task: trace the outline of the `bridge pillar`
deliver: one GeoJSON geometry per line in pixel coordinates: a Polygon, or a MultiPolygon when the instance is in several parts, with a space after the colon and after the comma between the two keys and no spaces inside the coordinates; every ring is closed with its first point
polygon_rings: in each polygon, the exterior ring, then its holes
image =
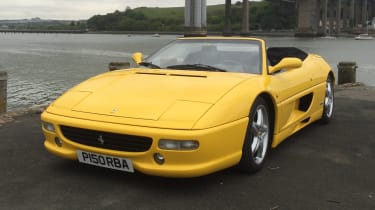
{"type": "Polygon", "coordinates": [[[371,2],[368,2],[368,19],[370,22],[370,24],[372,24],[372,20],[374,16],[374,5],[373,1],[369,1],[371,2]]]}
{"type": "Polygon", "coordinates": [[[231,27],[231,0],[226,0],[225,3],[225,15],[224,30],[223,35],[226,36],[230,36],[232,34],[231,27]]]}
{"type": "Polygon", "coordinates": [[[362,27],[365,28],[367,23],[368,17],[368,12],[367,8],[368,6],[368,2],[367,0],[363,0],[362,3],[362,10],[361,15],[362,13],[362,19],[361,24],[362,22],[362,27]]]}
{"type": "Polygon", "coordinates": [[[340,34],[341,32],[341,10],[342,6],[341,2],[342,4],[341,0],[337,0],[336,15],[336,34],[340,34]]]}
{"type": "Polygon", "coordinates": [[[248,36],[250,34],[249,27],[249,1],[247,0],[243,0],[242,11],[242,26],[241,35],[246,36],[248,36]]]}
{"type": "Polygon", "coordinates": [[[185,0],[185,36],[206,36],[207,34],[207,7],[206,0],[185,0]]]}
{"type": "Polygon", "coordinates": [[[332,34],[334,33],[334,21],[335,23],[334,18],[335,11],[332,0],[329,5],[329,33],[332,34]]]}
{"type": "Polygon", "coordinates": [[[352,27],[352,30],[355,26],[356,25],[355,20],[355,0],[350,0],[350,16],[349,20],[350,18],[349,24],[351,25],[349,25],[351,29],[352,27]]]}
{"type": "Polygon", "coordinates": [[[349,27],[350,29],[350,8],[348,3],[350,3],[345,1],[342,4],[342,29],[346,30],[346,32],[349,27]]]}
{"type": "Polygon", "coordinates": [[[324,36],[328,34],[327,28],[327,24],[328,10],[328,0],[322,0],[322,33],[324,36]]]}
{"type": "Polygon", "coordinates": [[[318,2],[314,0],[299,0],[297,1],[298,13],[298,25],[295,34],[295,36],[300,37],[313,37],[318,35],[318,18],[319,16],[317,10],[318,12],[318,2]]]}

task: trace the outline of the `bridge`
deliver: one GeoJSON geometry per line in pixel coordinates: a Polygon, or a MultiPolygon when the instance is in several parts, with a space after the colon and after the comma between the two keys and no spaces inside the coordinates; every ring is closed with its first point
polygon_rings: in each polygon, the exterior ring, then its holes
{"type": "MultiPolygon", "coordinates": [[[[308,36],[322,36],[335,34],[336,35],[343,32],[354,33],[362,33],[366,31],[367,26],[371,23],[374,25],[375,19],[375,0],[281,0],[287,3],[295,4],[298,15],[298,23],[294,34],[301,37],[308,36]]],[[[188,36],[204,35],[207,33],[206,26],[206,0],[185,0],[185,35],[188,36]]],[[[239,33],[242,35],[246,35],[250,34],[249,29],[249,0],[242,0],[243,11],[242,14],[242,28],[239,33]]],[[[231,30],[231,0],[225,0],[225,22],[223,31],[224,35],[229,35],[233,33],[231,30]]]]}
{"type": "Polygon", "coordinates": [[[368,25],[373,23],[375,12],[375,0],[303,0],[297,0],[296,5],[298,9],[298,25],[296,31],[296,36],[314,36],[335,34],[339,34],[343,32],[356,33],[365,32],[368,25]]]}

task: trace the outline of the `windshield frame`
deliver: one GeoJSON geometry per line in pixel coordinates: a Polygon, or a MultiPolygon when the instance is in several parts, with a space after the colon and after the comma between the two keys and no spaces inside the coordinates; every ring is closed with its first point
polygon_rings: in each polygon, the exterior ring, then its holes
{"type": "MultiPolygon", "coordinates": [[[[203,62],[184,63],[178,62],[166,65],[160,65],[161,62],[157,62],[157,59],[162,59],[164,54],[169,50],[177,45],[181,45],[182,46],[188,44],[189,46],[193,45],[202,46],[215,46],[219,48],[227,47],[231,47],[241,49],[246,49],[242,47],[245,43],[249,45],[249,49],[242,51],[233,51],[232,54],[237,53],[237,56],[224,56],[225,61],[232,62],[232,65],[237,64],[242,66],[243,70],[234,68],[225,68],[221,66],[211,65],[214,68],[220,68],[225,70],[229,72],[246,73],[255,74],[262,74],[263,65],[262,50],[262,44],[260,40],[252,39],[211,39],[187,39],[183,38],[172,41],[147,57],[144,61],[145,62],[151,63],[159,66],[163,69],[165,69],[169,66],[198,65],[204,65],[211,66],[202,58],[203,62]],[[256,62],[256,65],[252,65],[243,62],[248,62],[245,56],[248,55],[244,53],[253,53],[253,62],[256,62]],[[239,55],[243,57],[242,60],[246,59],[246,61],[240,61],[239,55]],[[250,51],[255,50],[254,53],[250,51]]],[[[169,57],[172,59],[182,59],[177,55],[173,55],[169,57]]],[[[231,54],[231,51],[220,51],[219,53],[227,54],[231,54]]],[[[193,69],[175,69],[178,70],[195,70],[193,69]]],[[[207,55],[216,55],[213,53],[211,54],[204,54],[207,55]]],[[[209,71],[209,69],[198,69],[201,70],[205,70],[209,71]]]]}

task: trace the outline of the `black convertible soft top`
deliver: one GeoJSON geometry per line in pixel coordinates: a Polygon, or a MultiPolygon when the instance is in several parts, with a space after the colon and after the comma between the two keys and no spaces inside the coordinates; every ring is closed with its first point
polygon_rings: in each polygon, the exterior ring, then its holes
{"type": "Polygon", "coordinates": [[[293,47],[271,47],[267,49],[267,57],[271,66],[273,66],[280,62],[283,58],[288,57],[293,57],[301,59],[303,62],[308,55],[308,54],[300,49],[293,47]]]}

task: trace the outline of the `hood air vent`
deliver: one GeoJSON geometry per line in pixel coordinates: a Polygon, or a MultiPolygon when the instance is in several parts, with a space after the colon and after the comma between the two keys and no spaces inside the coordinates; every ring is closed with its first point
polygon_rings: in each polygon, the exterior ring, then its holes
{"type": "Polygon", "coordinates": [[[161,73],[151,72],[136,72],[136,74],[141,74],[154,75],[167,75],[165,73],[161,73]]]}
{"type": "Polygon", "coordinates": [[[152,72],[136,72],[136,74],[140,74],[153,75],[161,75],[172,76],[187,77],[194,77],[203,78],[207,78],[207,76],[205,75],[198,75],[190,74],[192,75],[188,74],[177,74],[173,73],[169,74],[164,73],[152,72]]]}
{"type": "Polygon", "coordinates": [[[194,75],[180,74],[170,74],[170,76],[174,76],[189,77],[196,77],[207,78],[207,76],[205,75],[194,75]]]}

